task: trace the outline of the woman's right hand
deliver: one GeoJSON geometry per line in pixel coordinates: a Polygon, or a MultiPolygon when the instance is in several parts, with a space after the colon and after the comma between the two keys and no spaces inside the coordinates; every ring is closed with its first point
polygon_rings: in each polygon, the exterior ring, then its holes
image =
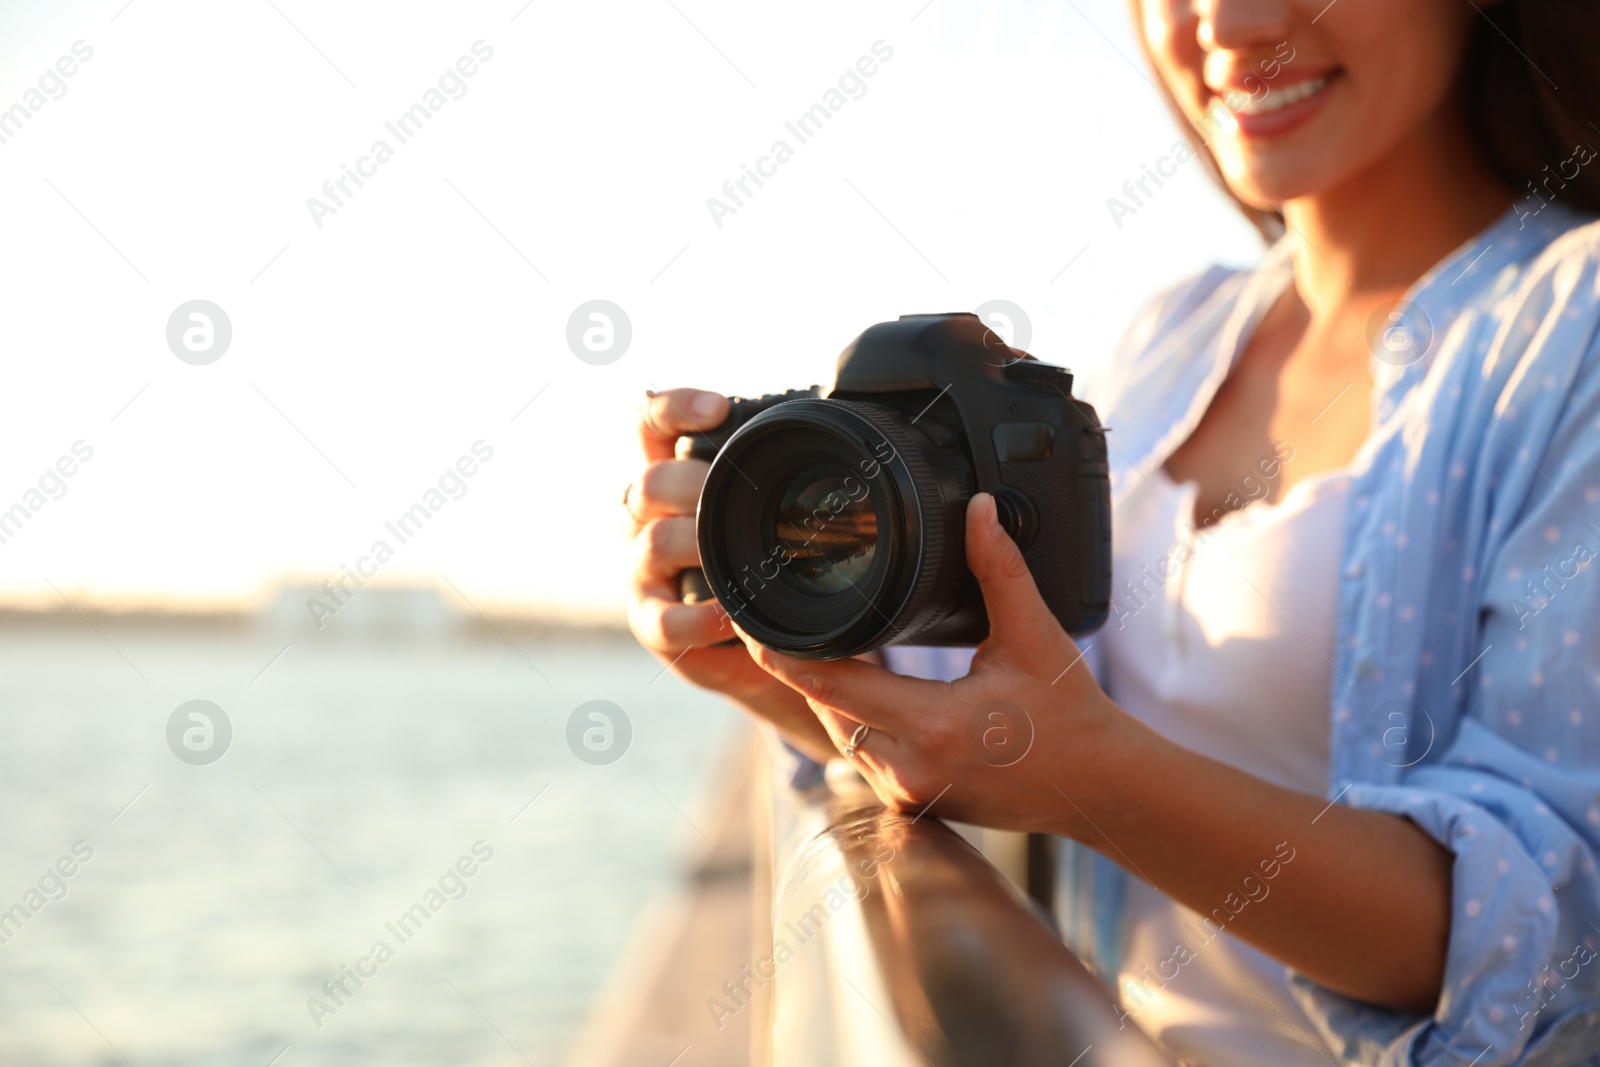
{"type": "Polygon", "coordinates": [[[680,601],[677,581],[682,570],[700,565],[694,516],[709,464],[700,460],[675,458],[676,440],[685,434],[714,429],[728,417],[728,399],[718,394],[694,389],[676,389],[650,395],[640,409],[637,427],[646,466],[630,485],[625,501],[633,520],[634,553],[629,624],[637,639],[677,674],[694,684],[724,694],[776,725],[795,746],[819,761],[838,755],[830,737],[801,696],[758,666],[735,633],[730,619],[716,600],[692,605],[680,601]],[[718,647],[732,638],[734,645],[718,647]]]}

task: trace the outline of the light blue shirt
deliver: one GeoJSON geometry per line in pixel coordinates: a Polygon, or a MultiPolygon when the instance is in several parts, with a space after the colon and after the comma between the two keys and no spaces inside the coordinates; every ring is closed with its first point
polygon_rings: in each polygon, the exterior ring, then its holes
{"type": "MultiPolygon", "coordinates": [[[[1451,929],[1443,988],[1435,1015],[1421,1017],[1352,1001],[1290,971],[1290,988],[1324,1041],[1349,1064],[1485,1066],[1600,1063],[1600,561],[1600,248],[1600,225],[1549,204],[1536,214],[1514,208],[1424,276],[1373,333],[1371,434],[1354,463],[1341,558],[1337,648],[1318,651],[1332,659],[1329,802],[1404,815],[1454,855],[1451,929]]],[[[1139,316],[1105,370],[1083,390],[1108,427],[1114,509],[1141,473],[1154,470],[1192,433],[1260,317],[1291,281],[1295,235],[1275,243],[1255,270],[1211,269],[1156,298],[1139,316]]],[[[1117,974],[1125,872],[1100,855],[1065,841],[1060,898],[1065,939],[1104,976],[1117,974]]],[[[966,673],[970,650],[890,648],[889,665],[903,673],[949,680],[966,673]]],[[[1092,635],[1079,641],[1103,681],[1092,635]]]]}
{"type": "MultiPolygon", "coordinates": [[[[1549,205],[1535,216],[1514,209],[1429,272],[1374,331],[1372,433],[1354,463],[1341,560],[1337,649],[1319,650],[1333,662],[1329,802],[1404,815],[1454,854],[1452,916],[1443,992],[1435,1015],[1425,1018],[1354,1002],[1291,972],[1290,987],[1325,1041],[1348,1063],[1493,1065],[1600,1062],[1600,1047],[1600,881],[1600,527],[1600,226],[1549,205]]],[[[1087,394],[1109,427],[1113,504],[1192,433],[1258,320],[1289,281],[1297,238],[1291,233],[1252,271],[1209,270],[1152,301],[1087,394]]],[[[1115,974],[1122,871],[1076,847],[1069,863],[1067,938],[1106,974],[1115,974]]]]}

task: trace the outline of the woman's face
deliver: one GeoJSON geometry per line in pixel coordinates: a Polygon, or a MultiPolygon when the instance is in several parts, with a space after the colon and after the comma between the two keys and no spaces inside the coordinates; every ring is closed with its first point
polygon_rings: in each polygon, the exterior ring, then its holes
{"type": "Polygon", "coordinates": [[[1430,147],[1429,134],[1442,128],[1434,118],[1449,106],[1473,21],[1481,17],[1470,0],[1169,0],[1141,0],[1143,32],[1159,74],[1211,150],[1225,179],[1240,198],[1260,208],[1323,193],[1370,168],[1430,147]]]}

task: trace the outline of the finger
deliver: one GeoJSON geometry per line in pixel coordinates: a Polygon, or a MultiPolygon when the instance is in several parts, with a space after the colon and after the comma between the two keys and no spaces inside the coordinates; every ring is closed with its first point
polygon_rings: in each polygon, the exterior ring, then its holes
{"type": "Polygon", "coordinates": [[[629,625],[638,640],[653,651],[672,655],[689,648],[707,647],[734,636],[725,612],[714,602],[690,605],[679,602],[664,585],[652,589],[657,595],[648,595],[636,601],[629,610],[629,625]]]}
{"type": "Polygon", "coordinates": [[[687,568],[699,566],[700,560],[696,539],[695,519],[684,516],[656,518],[644,526],[634,540],[636,555],[636,575],[641,581],[668,580],[687,568]]]}
{"type": "Polygon", "coordinates": [[[639,409],[638,426],[642,448],[648,459],[663,459],[673,457],[677,438],[688,433],[714,429],[726,419],[729,408],[727,398],[713,392],[691,389],[673,389],[649,395],[639,409]]]}
{"type": "Polygon", "coordinates": [[[826,709],[813,709],[812,713],[825,729],[835,747],[842,755],[850,737],[860,724],[836,712],[826,709]]]}
{"type": "MultiPolygon", "coordinates": [[[[901,751],[898,739],[884,729],[872,728],[865,739],[858,745],[856,759],[866,758],[875,768],[890,761],[893,755],[901,751]],[[874,753],[867,753],[868,742],[873,742],[874,753]]],[[[846,715],[826,708],[816,708],[812,711],[842,754],[857,730],[862,724],[846,715]]]]}
{"type": "Polygon", "coordinates": [[[634,484],[628,500],[629,509],[636,523],[645,524],[656,518],[667,516],[692,516],[696,510],[701,490],[710,465],[701,460],[678,460],[669,458],[653,461],[634,484]]]}
{"type": "Polygon", "coordinates": [[[990,624],[989,644],[1017,651],[1017,662],[1030,666],[1040,656],[1052,662],[1059,656],[1062,643],[1071,643],[1043,600],[1020,549],[998,521],[995,500],[989,493],[978,493],[969,502],[966,518],[966,547],[968,566],[980,583],[990,624]]]}
{"type": "Polygon", "coordinates": [[[855,659],[827,662],[795,659],[767,648],[740,630],[740,634],[757,664],[806,698],[814,707],[842,712],[851,718],[900,738],[917,735],[917,718],[931,714],[929,708],[950,699],[949,685],[894,674],[886,669],[855,659]]]}
{"type": "MultiPolygon", "coordinates": [[[[912,760],[911,754],[899,740],[883,730],[874,728],[861,738],[853,756],[843,757],[861,773],[872,790],[885,805],[900,808],[914,793],[905,787],[905,769],[912,760]]],[[[846,716],[824,709],[811,709],[842,757],[860,723],[846,716]]]]}

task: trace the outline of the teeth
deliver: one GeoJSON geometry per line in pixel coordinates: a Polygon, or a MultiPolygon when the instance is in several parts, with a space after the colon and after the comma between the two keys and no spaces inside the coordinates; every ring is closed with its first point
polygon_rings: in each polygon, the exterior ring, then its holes
{"type": "Polygon", "coordinates": [[[1329,78],[1325,76],[1280,89],[1269,88],[1265,95],[1258,99],[1248,94],[1234,90],[1228,91],[1222,98],[1223,105],[1232,112],[1245,115],[1258,115],[1276,111],[1309,98],[1321,90],[1328,82],[1329,78]]]}

